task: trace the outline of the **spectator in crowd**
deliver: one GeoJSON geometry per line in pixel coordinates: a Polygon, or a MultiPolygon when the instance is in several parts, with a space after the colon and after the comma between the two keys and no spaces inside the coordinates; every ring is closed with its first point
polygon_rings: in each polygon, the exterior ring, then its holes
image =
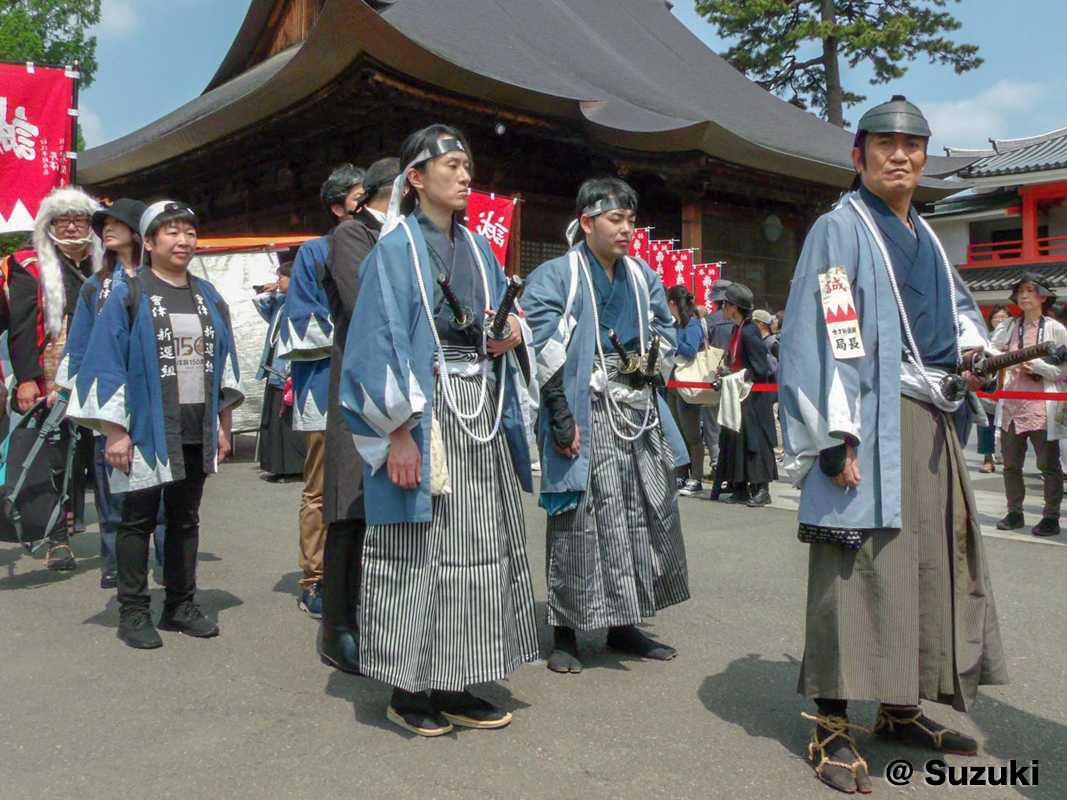
{"type": "Polygon", "coordinates": [[[778,353],[779,334],[774,331],[775,318],[767,310],[760,309],[753,312],[752,319],[758,326],[762,337],[769,351],[774,358],[777,359],[778,353]]]}
{"type": "MultiPolygon", "coordinates": [[[[727,317],[723,308],[726,289],[732,282],[725,279],[717,279],[712,284],[710,300],[712,306],[702,320],[705,330],[707,340],[710,346],[725,352],[736,327],[734,323],[727,317]]],[[[701,406],[701,420],[702,438],[709,457],[709,467],[705,478],[713,481],[719,457],[720,426],[718,420],[718,404],[701,406]]]]}
{"type": "MultiPolygon", "coordinates": [[[[121,198],[108,207],[95,211],[91,219],[91,227],[104,245],[102,269],[91,276],[81,288],[65,349],[57,372],[56,383],[62,390],[71,391],[79,369],[84,359],[93,327],[116,282],[122,283],[137,273],[143,243],[138,231],[140,218],[146,208],[145,204],[135,199],[121,198]]],[[[121,498],[112,494],[108,483],[105,453],[105,437],[93,433],[90,428],[79,433],[94,444],[94,497],[100,529],[101,588],[110,589],[117,587],[117,558],[115,550],[116,536],[121,513],[121,498]]],[[[157,526],[156,557],[162,565],[162,526],[157,526]]]]}
{"type": "Polygon", "coordinates": [[[287,389],[292,388],[289,379],[290,363],[278,357],[279,340],[284,322],[285,305],[293,266],[293,260],[286,260],[279,265],[276,280],[261,287],[261,291],[253,298],[253,305],[268,324],[260,365],[255,377],[258,381],[266,378],[258,444],[258,457],[261,470],[273,477],[301,473],[305,462],[305,450],[302,436],[293,429],[293,403],[286,401],[287,389]]]}
{"type": "MultiPolygon", "coordinates": [[[[978,426],[977,437],[977,452],[984,456],[983,463],[978,472],[989,474],[995,471],[997,444],[997,428],[996,421],[997,401],[983,398],[981,402],[987,423],[986,425],[978,426]]],[[[1011,318],[1010,312],[1005,305],[996,305],[990,309],[987,319],[987,325],[991,335],[1001,323],[1011,318]]]]}
{"type": "MultiPolygon", "coordinates": [[[[10,318],[8,346],[16,387],[14,406],[19,413],[26,413],[40,399],[48,396],[57,389],[56,377],[82,287],[93,273],[101,270],[104,248],[91,227],[91,217],[101,206],[80,188],[63,187],[53,190],[42,202],[35,220],[33,238],[34,250],[15,253],[11,256],[8,283],[10,318]]],[[[65,511],[49,534],[46,565],[49,570],[68,571],[76,568],[76,561],[70,546],[65,511]]],[[[62,441],[75,436],[75,462],[71,495],[84,497],[84,476],[92,460],[92,437],[78,435],[76,427],[64,423],[62,441]]],[[[57,462],[54,466],[61,473],[65,470],[61,451],[67,449],[65,444],[56,450],[57,462]]]]}
{"type": "MultiPolygon", "coordinates": [[[[685,496],[694,496],[702,493],[703,455],[704,449],[700,431],[700,416],[701,406],[687,404],[676,388],[667,388],[667,398],[671,412],[682,436],[691,462],[686,466],[678,467],[676,471],[678,494],[685,496]]],[[[676,357],[690,361],[705,347],[704,333],[692,295],[685,286],[673,286],[666,293],[668,306],[674,319],[677,338],[676,357]]]]}
{"type": "MultiPolygon", "coordinates": [[[[299,563],[301,570],[299,608],[315,619],[322,619],[322,560],[327,528],[322,515],[324,468],[330,364],[334,334],[328,299],[321,282],[332,241],[332,230],[327,235],[307,241],[299,248],[293,267],[279,354],[291,361],[291,380],[294,408],[294,429],[303,432],[305,445],[304,484],[299,515],[299,563]]],[[[346,162],[333,170],[320,187],[320,200],[334,226],[351,218],[363,189],[364,170],[346,162]]]]}
{"type": "MultiPolygon", "coordinates": [[[[1059,463],[1060,440],[1067,437],[1067,425],[1058,414],[1064,406],[1056,400],[1001,400],[999,425],[1004,463],[1003,473],[1008,514],[996,524],[999,530],[1013,530],[1025,527],[1023,508],[1025,489],[1022,472],[1028,442],[1033,446],[1043,482],[1044,505],[1041,519],[1031,532],[1036,536],[1054,536],[1060,533],[1059,519],[1064,487],[1064,476],[1059,463]]],[[[1067,328],[1044,314],[1055,298],[1045,279],[1036,273],[1026,272],[1013,287],[1011,299],[1023,312],[1021,316],[1001,324],[994,332],[990,343],[996,350],[1011,351],[1046,341],[1061,345],[1067,344],[1067,328]]],[[[1002,388],[1007,391],[1061,392],[1061,377],[1067,372],[1063,364],[1038,359],[1007,369],[1002,388]]]]}
{"type": "Polygon", "coordinates": [[[211,284],[187,273],[197,246],[198,220],[191,209],[178,203],[161,200],[143,213],[139,228],[147,254],[138,275],[113,284],[111,294],[92,330],[87,349],[93,357],[84,359],[76,375],[68,415],[71,419],[104,432],[112,492],[125,493],[116,543],[120,620],[117,636],[130,647],[141,649],[159,648],[163,643],[152,623],[147,585],[148,543],[162,503],[166,510],[165,600],[158,627],[201,638],[218,635],[218,625],[204,616],[195,600],[200,507],[205,479],[231,451],[232,410],[243,400],[228,307],[211,284]]]}
{"type": "MultiPolygon", "coordinates": [[[[725,482],[731,494],[722,501],[728,503],[744,503],[751,507],[763,506],[770,502],[769,483],[778,477],[774,455],[775,429],[773,418],[773,398],[768,392],[753,392],[741,404],[740,424],[737,431],[723,425],[720,436],[720,454],[711,498],[717,500],[725,482]]],[[[724,374],[746,371],[746,383],[772,383],[775,378],[773,361],[757,325],[750,319],[755,306],[752,291],[744,284],[734,283],[725,290],[724,312],[737,325],[727,349],[727,364],[721,369],[724,374]]]]}

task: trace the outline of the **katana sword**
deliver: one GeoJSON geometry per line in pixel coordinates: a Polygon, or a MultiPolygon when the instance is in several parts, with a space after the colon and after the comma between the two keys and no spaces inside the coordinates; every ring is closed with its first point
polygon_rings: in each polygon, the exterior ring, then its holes
{"type": "Polygon", "coordinates": [[[960,371],[968,370],[977,377],[985,379],[989,378],[1001,370],[1040,358],[1055,355],[1060,363],[1067,359],[1067,346],[1057,345],[1051,341],[1046,341],[1038,344],[1006,352],[996,356],[986,356],[981,352],[964,359],[964,363],[960,366],[960,371]]]}
{"type": "Polygon", "coordinates": [[[635,353],[631,353],[627,352],[614,329],[609,329],[608,334],[609,340],[614,348],[620,359],[619,370],[620,374],[631,374],[636,372],[640,366],[640,356],[635,353]]]}
{"type": "Polygon", "coordinates": [[[642,374],[647,382],[652,383],[659,374],[658,358],[660,346],[660,336],[654,335],[646,355],[642,368],[642,374]]]}
{"type": "Polygon", "coordinates": [[[524,285],[523,279],[517,275],[513,275],[509,280],[505,295],[496,312],[490,326],[488,334],[490,338],[499,339],[505,339],[510,337],[512,332],[508,318],[513,309],[518,295],[524,285]]]}

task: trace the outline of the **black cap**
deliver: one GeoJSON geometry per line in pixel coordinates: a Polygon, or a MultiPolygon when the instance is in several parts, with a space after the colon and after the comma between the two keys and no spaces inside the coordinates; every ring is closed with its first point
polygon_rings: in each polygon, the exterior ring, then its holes
{"type": "Polygon", "coordinates": [[[107,218],[111,217],[128,226],[134,233],[139,235],[139,225],[141,217],[146,209],[146,205],[142,202],[131,198],[120,198],[109,206],[95,212],[92,217],[91,223],[96,235],[102,238],[102,231],[107,218]]]}
{"type": "Polygon", "coordinates": [[[746,312],[751,312],[754,308],[754,296],[751,290],[743,284],[735,282],[730,284],[726,289],[724,298],[725,302],[729,303],[746,312]]]}
{"type": "Polygon", "coordinates": [[[902,95],[894,95],[891,100],[874,107],[866,112],[861,118],[857,127],[857,133],[898,133],[928,138],[932,135],[928,122],[919,109],[902,95]]]}

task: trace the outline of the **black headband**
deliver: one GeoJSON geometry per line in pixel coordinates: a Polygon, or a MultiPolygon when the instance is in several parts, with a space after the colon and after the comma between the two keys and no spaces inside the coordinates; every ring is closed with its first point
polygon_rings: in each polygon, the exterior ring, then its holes
{"type": "Polygon", "coordinates": [[[582,215],[593,217],[598,216],[609,211],[623,208],[636,211],[635,205],[615,195],[611,195],[605,198],[602,198],[582,209],[582,215]]]}

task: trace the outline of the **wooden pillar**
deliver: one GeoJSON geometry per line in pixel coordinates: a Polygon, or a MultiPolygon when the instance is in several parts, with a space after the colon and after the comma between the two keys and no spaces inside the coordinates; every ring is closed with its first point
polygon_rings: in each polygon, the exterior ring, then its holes
{"type": "Polygon", "coordinates": [[[1023,189],[1022,194],[1022,239],[1021,260],[1026,261],[1034,261],[1038,255],[1037,241],[1038,229],[1037,198],[1023,189]]]}
{"type": "Polygon", "coordinates": [[[521,211],[523,205],[520,194],[513,194],[512,199],[518,201],[514,203],[512,221],[504,267],[505,273],[509,276],[521,274],[521,211]]]}
{"type": "Polygon", "coordinates": [[[682,249],[694,249],[695,263],[703,263],[702,243],[703,205],[701,201],[686,203],[682,208],[682,225],[681,229],[682,241],[682,249]]]}

